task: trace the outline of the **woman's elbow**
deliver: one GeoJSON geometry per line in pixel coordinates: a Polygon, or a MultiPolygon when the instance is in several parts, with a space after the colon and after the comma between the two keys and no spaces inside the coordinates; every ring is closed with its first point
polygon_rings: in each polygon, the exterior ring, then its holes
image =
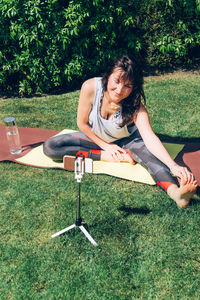
{"type": "Polygon", "coordinates": [[[78,119],[80,118],[77,118],[77,122],[76,122],[79,129],[81,130],[82,124],[82,122],[78,119]]]}
{"type": "Polygon", "coordinates": [[[88,122],[85,122],[77,118],[77,125],[80,131],[85,132],[83,131],[87,130],[88,126],[89,128],[90,126],[88,122]]]}
{"type": "Polygon", "coordinates": [[[80,131],[82,131],[84,128],[86,124],[78,118],[77,119],[77,125],[80,131]]]}

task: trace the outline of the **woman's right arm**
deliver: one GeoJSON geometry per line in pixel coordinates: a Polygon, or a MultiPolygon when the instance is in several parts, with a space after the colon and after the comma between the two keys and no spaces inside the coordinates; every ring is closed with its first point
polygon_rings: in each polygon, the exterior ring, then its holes
{"type": "Polygon", "coordinates": [[[108,144],[100,138],[94,134],[90,125],[89,124],[89,114],[91,110],[93,103],[94,99],[95,87],[95,79],[93,78],[84,82],[81,88],[79,102],[77,116],[77,124],[80,130],[81,131],[87,136],[96,144],[102,149],[105,149],[108,144]]]}
{"type": "Polygon", "coordinates": [[[126,151],[117,145],[115,144],[105,142],[104,140],[99,137],[93,132],[91,127],[89,124],[89,114],[91,110],[93,104],[95,91],[95,79],[93,78],[84,82],[81,88],[77,116],[77,124],[81,132],[82,132],[87,136],[104,151],[109,151],[112,156],[119,160],[122,159],[121,155],[126,153],[126,151]]]}

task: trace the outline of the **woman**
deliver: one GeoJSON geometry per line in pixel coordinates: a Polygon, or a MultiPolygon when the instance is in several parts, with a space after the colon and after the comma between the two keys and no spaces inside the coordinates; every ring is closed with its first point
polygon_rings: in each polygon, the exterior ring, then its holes
{"type": "Polygon", "coordinates": [[[44,153],[48,156],[54,159],[62,159],[64,155],[76,155],[82,153],[85,157],[89,157],[94,160],[111,161],[124,161],[132,163],[135,161],[143,165],[152,175],[158,186],[165,190],[170,197],[177,203],[178,207],[187,207],[191,198],[195,192],[197,187],[197,183],[192,173],[186,168],[176,164],[153,131],[150,124],[147,110],[141,100],[143,99],[145,104],[145,96],[143,90],[143,75],[136,61],[125,55],[121,56],[123,57],[118,58],[102,77],[94,78],[90,79],[83,83],[80,94],[77,118],[77,122],[80,132],[58,136],[51,138],[44,143],[44,153]],[[180,184],[178,182],[177,178],[179,178],[180,184]]]}

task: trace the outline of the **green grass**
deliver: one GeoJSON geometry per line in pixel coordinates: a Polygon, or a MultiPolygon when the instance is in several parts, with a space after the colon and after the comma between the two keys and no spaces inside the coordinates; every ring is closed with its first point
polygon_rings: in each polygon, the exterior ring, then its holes
{"type": "MultiPolygon", "coordinates": [[[[93,247],[78,228],[52,240],[52,234],[74,223],[76,211],[77,184],[72,173],[60,170],[39,169],[12,163],[5,162],[0,164],[1,178],[0,183],[0,203],[1,207],[0,228],[1,235],[0,244],[0,299],[85,299],[99,300],[118,299],[200,299],[200,214],[199,195],[195,195],[189,207],[183,210],[177,208],[175,203],[168,198],[166,194],[156,187],[118,179],[109,176],[85,174],[82,183],[82,217],[88,224],[90,233],[98,243],[99,247],[93,247]]],[[[147,78],[145,88],[152,125],[155,131],[163,137],[174,140],[199,139],[200,78],[194,74],[180,77],[147,78]]],[[[37,127],[61,130],[65,128],[77,129],[76,122],[76,113],[79,91],[67,94],[37,98],[0,100],[0,120],[9,115],[15,115],[19,126],[37,127]]]]}

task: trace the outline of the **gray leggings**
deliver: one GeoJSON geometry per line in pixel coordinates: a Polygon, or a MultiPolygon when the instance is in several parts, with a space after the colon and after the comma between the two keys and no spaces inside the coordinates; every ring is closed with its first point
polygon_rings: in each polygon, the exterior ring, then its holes
{"type": "MultiPolygon", "coordinates": [[[[124,138],[118,140],[113,143],[116,144],[122,148],[130,151],[133,159],[145,167],[153,177],[157,184],[159,186],[166,191],[170,184],[178,184],[177,178],[173,177],[168,167],[155,157],[146,147],[137,129],[128,137],[124,138]]],[[[100,160],[101,148],[90,140],[86,135],[81,132],[72,132],[74,133],[60,135],[50,138],[44,143],[43,148],[44,153],[51,158],[57,160],[62,160],[64,155],[70,155],[75,156],[82,153],[85,157],[89,157],[95,160],[100,160]]]]}

